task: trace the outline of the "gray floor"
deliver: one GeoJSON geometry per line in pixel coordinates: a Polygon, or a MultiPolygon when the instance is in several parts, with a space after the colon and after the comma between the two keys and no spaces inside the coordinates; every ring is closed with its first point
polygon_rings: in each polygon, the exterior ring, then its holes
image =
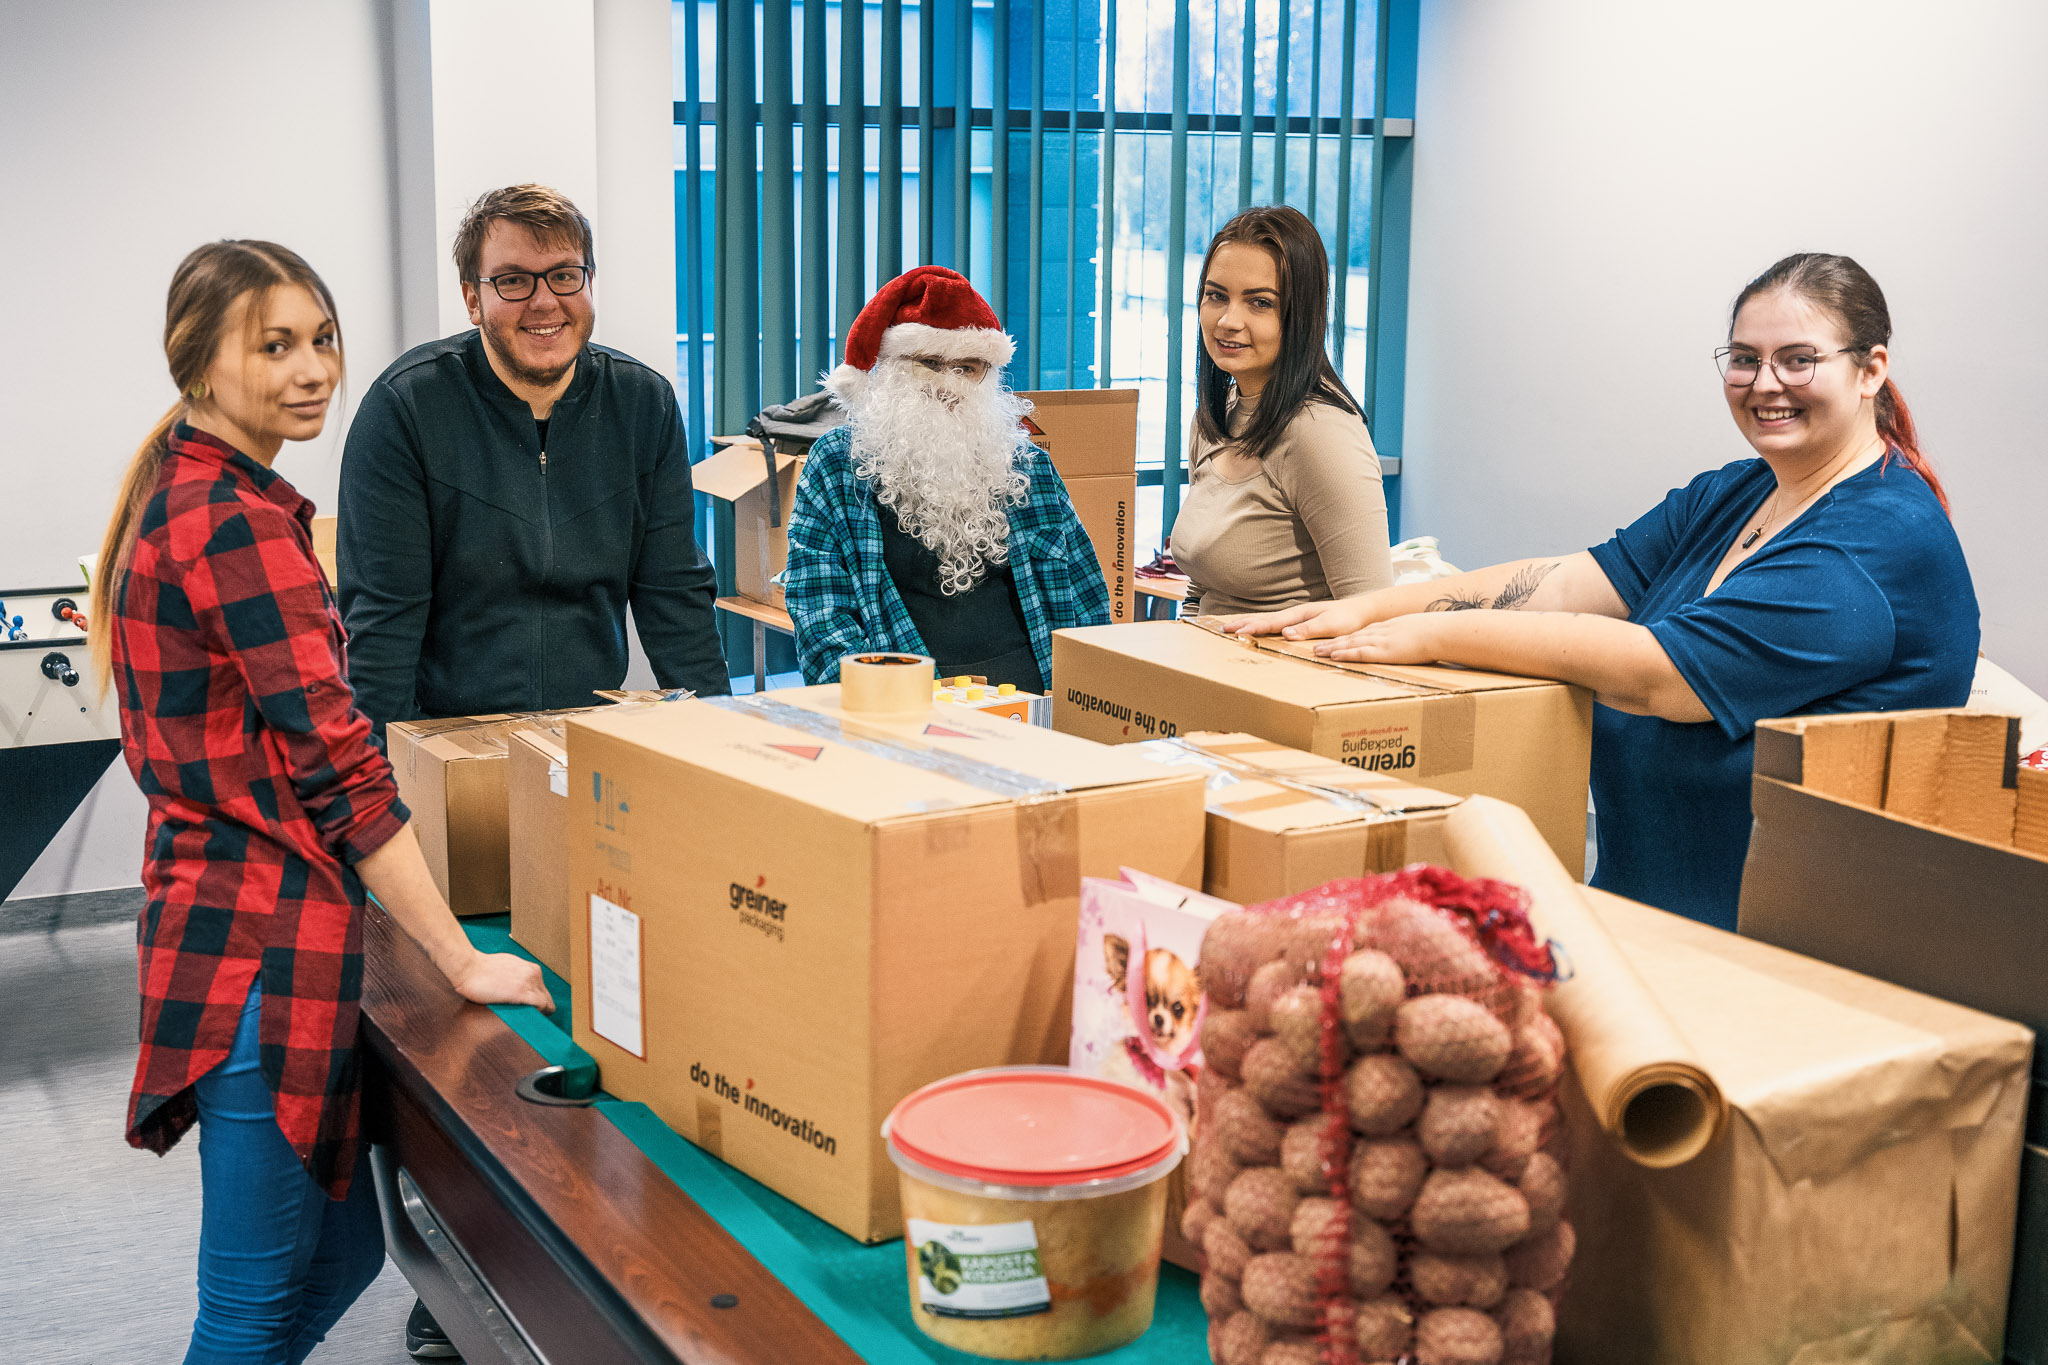
{"type": "MultiPolygon", "coordinates": [[[[195,1133],[163,1159],[127,1147],[121,1134],[137,1051],[134,928],[139,890],[0,903],[0,1337],[7,1358],[45,1365],[150,1365],[181,1360],[195,1308],[194,1261],[201,1203],[195,1133]]],[[[316,1364],[405,1365],[403,1325],[414,1295],[388,1262],[385,1271],[311,1357],[316,1364]]]]}

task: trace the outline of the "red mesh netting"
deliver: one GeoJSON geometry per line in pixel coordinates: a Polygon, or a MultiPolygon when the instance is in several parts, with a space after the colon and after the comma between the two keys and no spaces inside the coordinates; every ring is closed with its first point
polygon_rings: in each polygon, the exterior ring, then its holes
{"type": "Polygon", "coordinates": [[[1540,1005],[1540,989],[1557,974],[1548,945],[1536,942],[1519,888],[1419,865],[1391,874],[1343,881],[1218,917],[1205,935],[1199,961],[1208,1001],[1185,1234],[1204,1249],[1201,1297],[1210,1318],[1209,1354],[1220,1365],[1546,1365],[1572,1245],[1554,1093],[1564,1063],[1563,1039],[1540,1005]]]}

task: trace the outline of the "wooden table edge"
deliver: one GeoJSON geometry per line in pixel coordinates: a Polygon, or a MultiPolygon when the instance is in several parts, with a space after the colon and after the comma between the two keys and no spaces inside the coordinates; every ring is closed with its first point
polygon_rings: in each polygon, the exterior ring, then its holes
{"type": "MultiPolygon", "coordinates": [[[[860,1358],[596,1108],[539,1106],[516,1096],[514,1085],[543,1060],[494,1013],[458,997],[415,942],[374,904],[365,910],[363,1020],[366,1069],[381,1065],[394,1086],[422,1108],[571,1283],[589,1292],[594,1306],[645,1359],[670,1358],[696,1365],[742,1365],[803,1359],[807,1365],[836,1365],[860,1358]],[[713,1295],[736,1296],[735,1308],[713,1307],[713,1295]]],[[[458,1206],[434,1210],[479,1275],[501,1301],[531,1279],[490,1236],[476,1245],[475,1219],[458,1206]]],[[[365,1130],[381,1141],[372,1104],[375,1086],[366,1086],[365,1130]]],[[[533,1305],[504,1304],[516,1320],[530,1321],[533,1305]]]]}

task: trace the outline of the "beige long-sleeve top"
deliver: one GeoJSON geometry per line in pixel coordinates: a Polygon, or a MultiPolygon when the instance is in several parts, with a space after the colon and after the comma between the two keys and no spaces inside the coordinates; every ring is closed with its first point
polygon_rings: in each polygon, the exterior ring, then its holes
{"type": "MultiPolygon", "coordinates": [[[[1191,428],[1189,442],[1190,483],[1171,534],[1171,552],[1177,565],[1191,579],[1183,614],[1221,615],[1275,610],[1391,586],[1393,580],[1385,499],[1378,458],[1361,417],[1325,403],[1304,402],[1270,453],[1252,471],[1226,479],[1215,457],[1228,443],[1203,441],[1198,428],[1191,428]]],[[[1254,403],[1233,395],[1227,414],[1231,434],[1240,435],[1254,411],[1254,403]]]]}

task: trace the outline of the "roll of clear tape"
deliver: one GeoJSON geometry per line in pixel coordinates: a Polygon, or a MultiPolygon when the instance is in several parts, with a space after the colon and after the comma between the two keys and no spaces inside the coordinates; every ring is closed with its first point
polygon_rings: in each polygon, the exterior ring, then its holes
{"type": "Polygon", "coordinates": [[[1520,886],[1530,897],[1530,918],[1538,938],[1556,942],[1571,974],[1545,993],[1545,1005],[1566,1039],[1569,1061],[1596,1116],[1625,1153],[1640,1165],[1661,1169],[1685,1164],[1706,1149],[1726,1121],[1727,1102],[1691,1047],[1593,912],[1577,885],[1521,808],[1487,797],[1474,795],[1455,809],[1445,823],[1445,839],[1455,870],[1466,876],[1493,878],[1520,886]]]}
{"type": "Polygon", "coordinates": [[[931,708],[935,663],[931,657],[903,653],[871,652],[843,656],[840,667],[841,707],[845,712],[877,716],[901,716],[921,713],[931,708]]]}

